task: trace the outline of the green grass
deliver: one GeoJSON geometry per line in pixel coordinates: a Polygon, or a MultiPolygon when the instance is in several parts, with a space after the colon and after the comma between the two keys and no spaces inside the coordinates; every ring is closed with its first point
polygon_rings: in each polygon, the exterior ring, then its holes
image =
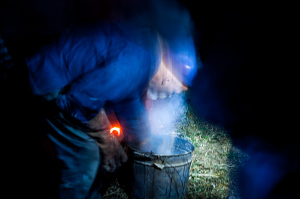
{"type": "MultiPolygon", "coordinates": [[[[232,171],[237,168],[235,161],[228,160],[228,157],[245,157],[245,155],[233,147],[230,139],[225,130],[221,127],[213,125],[196,117],[191,106],[187,105],[185,108],[185,116],[180,118],[176,123],[174,127],[176,132],[180,133],[194,144],[195,148],[189,174],[189,180],[187,196],[188,199],[211,198],[228,198],[232,193],[233,188],[236,184],[233,179],[230,180],[229,175],[232,178],[232,171]]],[[[103,197],[104,198],[116,198],[127,199],[128,197],[120,187],[116,180],[103,197]]]]}
{"type": "Polygon", "coordinates": [[[193,154],[193,158],[190,170],[190,174],[189,181],[187,198],[191,199],[196,198],[228,198],[229,182],[229,166],[227,163],[227,157],[232,146],[231,142],[224,129],[209,123],[196,117],[191,107],[187,105],[186,116],[178,122],[176,127],[178,132],[182,134],[194,144],[195,148],[193,154]]]}

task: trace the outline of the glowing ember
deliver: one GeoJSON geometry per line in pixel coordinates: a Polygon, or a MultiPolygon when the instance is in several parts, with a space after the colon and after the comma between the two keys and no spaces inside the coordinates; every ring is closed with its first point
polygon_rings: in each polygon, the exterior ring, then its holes
{"type": "Polygon", "coordinates": [[[110,129],[110,133],[111,133],[118,136],[120,135],[120,128],[116,127],[114,127],[110,129]]]}

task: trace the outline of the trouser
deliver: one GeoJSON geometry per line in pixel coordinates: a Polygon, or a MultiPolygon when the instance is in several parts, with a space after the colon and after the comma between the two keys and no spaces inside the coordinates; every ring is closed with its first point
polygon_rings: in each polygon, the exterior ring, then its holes
{"type": "Polygon", "coordinates": [[[81,129],[74,126],[65,119],[62,115],[58,114],[59,115],[53,115],[47,118],[47,122],[49,126],[46,138],[52,148],[56,163],[59,174],[59,180],[57,183],[58,198],[68,199],[66,198],[78,199],[82,199],[86,198],[96,177],[100,163],[100,154],[99,149],[95,140],[89,136],[81,129]]]}

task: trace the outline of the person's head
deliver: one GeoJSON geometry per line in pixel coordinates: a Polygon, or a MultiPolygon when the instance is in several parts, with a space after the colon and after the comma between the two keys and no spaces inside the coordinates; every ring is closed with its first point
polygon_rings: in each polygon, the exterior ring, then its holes
{"type": "Polygon", "coordinates": [[[197,72],[196,57],[194,45],[192,38],[190,37],[178,39],[172,41],[163,40],[160,36],[159,40],[161,52],[161,60],[158,71],[152,79],[149,84],[147,92],[147,97],[155,101],[158,98],[163,98],[170,97],[174,93],[181,93],[182,91],[186,91],[191,84],[193,79],[197,72]]]}

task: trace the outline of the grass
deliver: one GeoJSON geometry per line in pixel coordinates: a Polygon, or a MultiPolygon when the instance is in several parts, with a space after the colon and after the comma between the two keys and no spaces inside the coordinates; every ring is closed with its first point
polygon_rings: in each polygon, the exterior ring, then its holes
{"type": "Polygon", "coordinates": [[[230,165],[227,164],[227,157],[231,148],[231,142],[224,129],[197,118],[193,112],[191,107],[187,105],[186,117],[177,123],[177,132],[182,134],[194,144],[195,148],[193,155],[193,159],[191,164],[187,198],[189,199],[198,198],[227,198],[229,189],[229,170],[230,165]]]}
{"type": "MultiPolygon", "coordinates": [[[[189,140],[194,144],[195,148],[189,174],[189,181],[187,195],[187,199],[204,198],[202,199],[215,198],[239,198],[237,192],[235,177],[238,171],[237,167],[247,160],[247,155],[232,146],[232,142],[226,132],[223,128],[209,123],[196,117],[191,106],[189,105],[185,105],[185,110],[184,117],[182,117],[174,124],[175,132],[181,133],[185,138],[189,140]]],[[[116,180],[103,196],[104,199],[113,198],[127,199],[129,197],[124,193],[122,188],[116,180]]]]}

